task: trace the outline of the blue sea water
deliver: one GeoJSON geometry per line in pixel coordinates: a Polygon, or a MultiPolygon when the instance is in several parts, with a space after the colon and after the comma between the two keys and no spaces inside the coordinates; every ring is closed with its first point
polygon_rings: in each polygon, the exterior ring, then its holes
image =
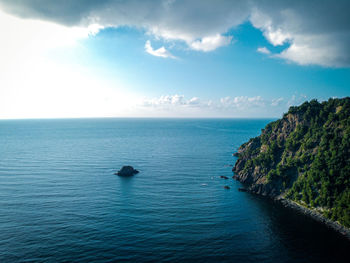
{"type": "Polygon", "coordinates": [[[232,179],[232,169],[235,159],[232,154],[239,146],[250,138],[259,134],[261,129],[271,120],[219,119],[71,119],[67,120],[14,120],[0,121],[0,262],[242,262],[348,262],[349,242],[335,232],[305,216],[285,208],[265,198],[237,191],[241,184],[232,179]],[[122,178],[113,174],[124,165],[131,165],[140,170],[139,174],[129,178],[122,178]],[[221,179],[221,175],[228,176],[229,180],[221,179]],[[225,185],[231,186],[230,190],[223,189],[225,185]]]}

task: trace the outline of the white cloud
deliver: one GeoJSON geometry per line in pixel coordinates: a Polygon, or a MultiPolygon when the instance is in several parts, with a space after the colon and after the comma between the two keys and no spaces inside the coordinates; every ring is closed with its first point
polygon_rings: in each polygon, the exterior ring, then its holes
{"type": "MultiPolygon", "coordinates": [[[[187,43],[189,47],[195,50],[210,51],[230,43],[232,37],[222,36],[231,28],[243,23],[249,19],[255,27],[260,29],[271,44],[277,46],[289,42],[291,46],[276,56],[302,65],[313,64],[325,66],[350,66],[350,33],[348,18],[349,2],[345,1],[322,1],[260,1],[255,0],[247,1],[239,0],[235,1],[223,0],[219,2],[213,1],[168,1],[156,0],[140,2],[136,0],[124,1],[90,1],[76,0],[73,5],[69,2],[65,2],[37,0],[17,1],[9,0],[0,0],[3,9],[20,16],[50,20],[71,26],[96,24],[105,27],[115,27],[128,25],[146,29],[157,37],[161,37],[169,40],[181,40],[187,43]]],[[[149,49],[153,54],[163,57],[168,56],[165,47],[155,50],[149,49]]]]}
{"type": "MultiPolygon", "coordinates": [[[[67,1],[29,0],[24,1],[0,0],[1,9],[21,17],[52,21],[71,27],[85,28],[94,23],[94,34],[101,28],[108,27],[130,26],[145,30],[157,37],[169,40],[182,40],[193,50],[210,51],[222,46],[228,45],[231,41],[231,36],[225,36],[230,29],[249,21],[257,28],[261,30],[268,41],[274,46],[291,45],[285,50],[274,56],[302,65],[312,64],[333,67],[350,67],[350,23],[348,17],[350,2],[341,0],[335,2],[331,0],[319,1],[315,0],[303,1],[282,1],[268,0],[264,1],[254,0],[229,0],[213,1],[195,0],[191,1],[177,0],[148,0],[140,1],[136,0],[122,1],[114,0],[102,1],[87,1],[83,0],[67,1]]],[[[156,54],[165,57],[166,49],[160,48],[156,54]]]]}
{"type": "Polygon", "coordinates": [[[274,30],[270,27],[268,27],[264,32],[265,37],[266,37],[269,42],[275,46],[279,46],[284,44],[289,41],[288,40],[292,39],[292,36],[288,33],[283,32],[280,28],[274,30]]]}
{"type": "Polygon", "coordinates": [[[145,51],[150,54],[154,56],[166,58],[177,58],[174,56],[163,46],[155,50],[151,45],[151,43],[148,39],[145,44],[145,51]]]}
{"type": "Polygon", "coordinates": [[[215,34],[217,35],[205,37],[199,40],[193,41],[194,42],[190,43],[190,47],[195,50],[202,51],[206,52],[215,50],[216,49],[219,47],[225,46],[230,44],[232,40],[232,36],[223,36],[219,34],[215,34]]]}
{"type": "Polygon", "coordinates": [[[197,97],[193,97],[188,99],[183,95],[174,94],[176,95],[164,95],[159,97],[153,98],[144,98],[138,105],[139,112],[141,113],[141,116],[148,117],[204,117],[217,116],[217,112],[215,110],[211,109],[207,102],[201,100],[197,97]]]}
{"type": "Polygon", "coordinates": [[[301,99],[305,101],[307,97],[298,97],[294,96],[287,101],[283,98],[266,99],[260,96],[251,97],[247,96],[224,97],[216,100],[208,100],[195,97],[187,100],[184,95],[176,95],[166,95],[150,99],[144,99],[139,105],[141,111],[148,116],[161,116],[184,117],[194,116],[201,117],[279,117],[288,110],[288,107],[296,104],[289,104],[293,102],[298,104],[301,99]]]}
{"type": "Polygon", "coordinates": [[[271,106],[277,106],[281,105],[281,104],[284,100],[284,98],[280,97],[282,98],[272,99],[271,102],[271,106]]]}
{"type": "Polygon", "coordinates": [[[341,60],[342,56],[345,60],[345,53],[344,55],[339,52],[336,47],[332,46],[330,42],[328,46],[318,45],[312,44],[322,40],[318,39],[320,38],[316,36],[314,37],[300,37],[296,38],[294,42],[286,49],[280,53],[274,56],[280,58],[302,65],[317,65],[328,66],[332,65],[336,67],[345,66],[341,60]]]}
{"type": "Polygon", "coordinates": [[[145,99],[142,104],[142,106],[149,107],[154,107],[169,108],[169,106],[173,107],[174,106],[199,106],[200,102],[198,97],[194,97],[188,100],[187,99],[186,100],[184,95],[180,95],[177,94],[173,95],[165,95],[158,97],[160,98],[145,99]]]}
{"type": "Polygon", "coordinates": [[[243,96],[232,97],[234,98],[229,97],[221,98],[220,101],[222,107],[240,109],[238,110],[243,110],[248,109],[254,107],[263,107],[266,105],[266,101],[260,96],[251,97],[243,96]]]}
{"type": "Polygon", "coordinates": [[[346,11],[349,7],[350,2],[341,1],[335,4],[331,1],[324,1],[320,2],[310,1],[300,3],[296,1],[294,4],[287,4],[283,1],[277,2],[271,2],[271,5],[266,5],[262,2],[257,1],[251,16],[250,20],[255,27],[261,30],[266,38],[272,45],[277,46],[288,44],[290,45],[281,52],[270,56],[279,58],[302,65],[319,65],[327,67],[350,67],[350,54],[349,50],[350,42],[350,23],[346,22],[346,11]]]}
{"type": "Polygon", "coordinates": [[[200,99],[198,97],[195,97],[191,98],[188,102],[189,105],[199,105],[200,103],[200,99]]]}
{"type": "Polygon", "coordinates": [[[259,47],[258,49],[257,47],[257,52],[265,54],[271,54],[271,51],[265,47],[259,47]]]}
{"type": "Polygon", "coordinates": [[[250,20],[254,27],[258,28],[262,30],[264,35],[266,38],[272,45],[277,46],[282,45],[286,42],[291,38],[290,34],[286,33],[283,32],[278,26],[274,25],[272,19],[266,14],[255,8],[254,9],[250,17],[250,20]]]}

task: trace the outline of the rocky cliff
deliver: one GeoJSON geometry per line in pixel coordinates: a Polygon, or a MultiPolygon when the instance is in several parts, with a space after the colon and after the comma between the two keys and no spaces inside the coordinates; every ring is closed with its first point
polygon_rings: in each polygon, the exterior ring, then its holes
{"type": "Polygon", "coordinates": [[[333,99],[320,103],[315,100],[303,103],[300,107],[291,107],[283,118],[268,124],[262,131],[260,136],[251,139],[240,147],[235,155],[238,159],[233,169],[234,177],[245,185],[250,192],[273,197],[282,197],[296,202],[306,207],[317,210],[326,217],[350,228],[350,97],[341,99],[333,99]]]}

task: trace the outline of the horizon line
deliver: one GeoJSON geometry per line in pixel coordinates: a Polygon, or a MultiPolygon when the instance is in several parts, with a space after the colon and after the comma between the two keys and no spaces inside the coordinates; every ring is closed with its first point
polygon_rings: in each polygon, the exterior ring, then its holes
{"type": "Polygon", "coordinates": [[[85,119],[274,119],[279,118],[281,117],[271,117],[273,116],[265,117],[171,117],[173,116],[167,117],[135,117],[131,116],[133,117],[41,117],[21,118],[0,118],[0,121],[22,120],[64,120],[85,119]]]}

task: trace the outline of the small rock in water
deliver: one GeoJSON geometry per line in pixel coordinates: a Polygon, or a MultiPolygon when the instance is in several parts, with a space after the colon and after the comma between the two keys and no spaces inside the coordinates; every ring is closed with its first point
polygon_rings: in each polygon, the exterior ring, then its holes
{"type": "Polygon", "coordinates": [[[228,186],[224,186],[224,189],[230,189],[230,187],[228,186]]]}
{"type": "Polygon", "coordinates": [[[124,166],[116,173],[115,174],[119,176],[131,176],[136,174],[140,172],[139,171],[135,169],[131,166],[124,166]]]}
{"type": "Polygon", "coordinates": [[[220,176],[220,178],[227,179],[229,178],[226,176],[220,176]]]}

